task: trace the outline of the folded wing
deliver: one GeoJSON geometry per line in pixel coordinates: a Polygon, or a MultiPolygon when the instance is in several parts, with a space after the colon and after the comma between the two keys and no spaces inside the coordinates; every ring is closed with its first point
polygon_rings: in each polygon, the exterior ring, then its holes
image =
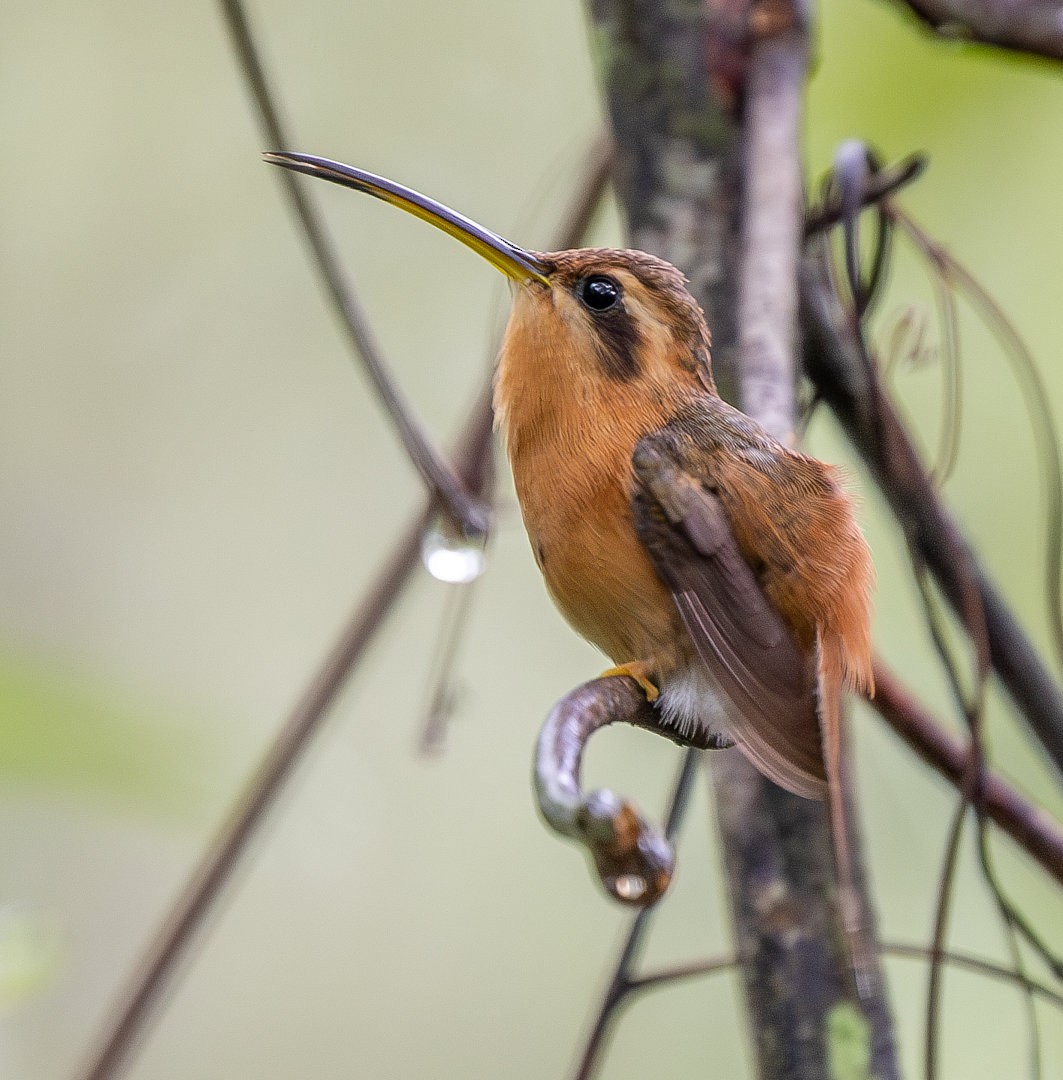
{"type": "Polygon", "coordinates": [[[817,709],[815,657],[801,651],[781,616],[766,598],[754,571],[742,556],[721,500],[678,462],[665,441],[643,440],[634,458],[635,486],[633,505],[636,528],[661,578],[668,587],[698,655],[728,705],[731,733],[755,766],[782,787],[805,797],[823,798],[827,790],[817,709]]]}

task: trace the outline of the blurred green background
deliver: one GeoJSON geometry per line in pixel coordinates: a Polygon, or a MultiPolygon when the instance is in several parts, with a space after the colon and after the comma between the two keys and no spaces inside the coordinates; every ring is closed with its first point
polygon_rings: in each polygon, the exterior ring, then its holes
{"type": "MultiPolygon", "coordinates": [[[[343,345],[283,205],[219,17],[212,6],[6,2],[0,20],[0,371],[0,1077],[42,1080],[70,1075],[168,903],[422,494],[343,345]]],[[[560,694],[604,666],[551,609],[528,551],[506,482],[504,510],[460,662],[461,694],[443,758],[418,758],[415,747],[446,587],[421,575],[259,838],[129,1075],[144,1080],[318,1077],[556,1077],[565,1075],[627,918],[596,891],[578,854],[547,835],[534,814],[527,775],[539,721],[560,694]]],[[[416,186],[530,247],[547,243],[600,112],[579,7],[556,0],[521,6],[466,0],[457,5],[256,4],[250,13],[301,149],[344,159],[416,186]]],[[[933,167],[904,201],[992,289],[1027,337],[1063,416],[1059,347],[1063,86],[1055,69],[928,41],[887,2],[831,0],[822,9],[817,66],[809,98],[808,161],[818,176],[842,138],[864,136],[889,159],[928,149],[933,167]]],[[[381,204],[321,185],[316,190],[401,382],[436,433],[451,434],[487,371],[486,348],[504,313],[505,288],[490,269],[454,242],[381,204]]],[[[968,318],[963,452],[947,495],[1036,639],[1046,645],[1041,566],[1043,503],[1032,437],[1012,370],[968,318]]],[[[926,941],[952,797],[868,712],[856,716],[861,799],[884,936],[926,941]]],[[[606,1065],[606,1077],[746,1077],[751,1067],[737,978],[726,976],[660,991],[626,1012],[606,1065]]],[[[701,790],[683,836],[676,890],[661,910],[648,954],[652,963],[727,952],[728,932],[709,802],[701,790]]],[[[1024,1009],[1013,989],[955,972],[946,983],[945,1076],[1023,1076],[1028,1061],[1024,1009]]],[[[853,470],[881,575],[876,632],[890,662],[946,715],[949,698],[921,627],[899,537],[858,468],[853,470]]],[[[588,776],[660,808],[678,756],[672,745],[635,731],[608,731],[592,747],[588,776]]],[[[1058,815],[1063,801],[1027,737],[994,696],[990,740],[1001,768],[1058,815]]],[[[966,848],[951,941],[1001,959],[1007,947],[966,848]]],[[[1001,841],[999,864],[1016,897],[1058,946],[1063,903],[1043,876],[1001,841]]],[[[926,978],[920,964],[890,960],[888,971],[908,1071],[920,1061],[926,978]]],[[[932,448],[940,414],[941,368],[931,361],[897,375],[898,392],[932,448]]],[[[879,322],[931,297],[917,266],[902,258],[879,322]]],[[[1063,1077],[1063,1021],[1042,1008],[1046,1077],[1063,1077]]],[[[813,448],[842,461],[846,450],[822,415],[812,425],[813,448]]],[[[603,214],[595,239],[618,242],[616,214],[603,214]]]]}

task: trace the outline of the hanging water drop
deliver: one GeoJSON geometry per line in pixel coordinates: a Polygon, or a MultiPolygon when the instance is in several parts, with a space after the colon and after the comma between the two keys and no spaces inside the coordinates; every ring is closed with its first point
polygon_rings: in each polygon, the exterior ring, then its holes
{"type": "Polygon", "coordinates": [[[423,534],[421,549],[423,563],[430,574],[438,580],[454,584],[468,584],[480,576],[485,568],[484,541],[467,539],[450,520],[444,517],[433,522],[423,534]]]}
{"type": "Polygon", "coordinates": [[[615,895],[620,899],[627,902],[636,902],[646,893],[648,886],[646,880],[639,874],[625,874],[620,876],[615,880],[614,887],[615,895]]]}

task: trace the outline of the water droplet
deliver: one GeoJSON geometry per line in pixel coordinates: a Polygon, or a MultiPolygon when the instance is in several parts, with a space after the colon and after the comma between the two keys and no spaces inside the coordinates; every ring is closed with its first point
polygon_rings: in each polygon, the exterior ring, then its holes
{"type": "Polygon", "coordinates": [[[486,561],[482,541],[469,541],[446,519],[440,519],[433,523],[424,534],[421,547],[422,559],[428,572],[439,581],[456,584],[469,584],[483,573],[486,561]]]}
{"type": "Polygon", "coordinates": [[[614,888],[617,896],[624,901],[635,901],[642,897],[647,890],[647,883],[642,876],[635,874],[620,875],[616,880],[614,888]]]}

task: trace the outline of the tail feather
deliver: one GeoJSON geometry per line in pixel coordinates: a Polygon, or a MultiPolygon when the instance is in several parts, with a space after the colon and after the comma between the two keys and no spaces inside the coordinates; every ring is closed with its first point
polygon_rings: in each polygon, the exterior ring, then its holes
{"type": "MultiPolygon", "coordinates": [[[[846,658],[840,642],[817,634],[816,651],[818,695],[822,745],[828,790],[828,808],[837,875],[839,909],[859,994],[865,996],[872,967],[872,953],[862,900],[856,878],[856,866],[845,796],[847,785],[847,762],[844,752],[841,701],[843,678],[847,671],[846,658]]],[[[867,682],[861,679],[862,689],[869,689],[867,682]]]]}

